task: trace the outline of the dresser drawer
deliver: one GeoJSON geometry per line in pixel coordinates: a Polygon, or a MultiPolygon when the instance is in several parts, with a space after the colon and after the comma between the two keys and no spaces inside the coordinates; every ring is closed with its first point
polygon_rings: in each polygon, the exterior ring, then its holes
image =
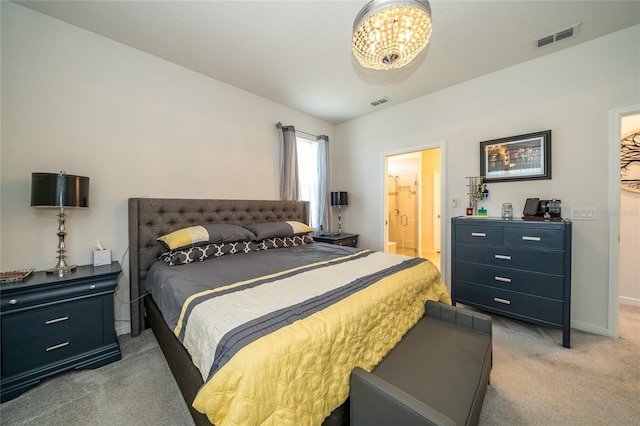
{"type": "Polygon", "coordinates": [[[531,248],[542,249],[563,250],[564,244],[564,231],[555,229],[527,228],[519,227],[517,228],[505,228],[503,231],[503,244],[507,245],[531,248]]]}
{"type": "Polygon", "coordinates": [[[527,294],[559,300],[564,300],[564,278],[560,276],[482,265],[457,261],[454,266],[456,269],[455,274],[457,279],[463,281],[527,294]]]}
{"type": "Polygon", "coordinates": [[[54,334],[3,348],[2,353],[2,376],[4,377],[19,373],[66,359],[100,347],[103,341],[102,323],[96,323],[54,334]]]}
{"type": "Polygon", "coordinates": [[[502,244],[502,228],[494,226],[472,225],[458,225],[456,228],[456,241],[473,243],[494,244],[502,244]]]}
{"type": "Polygon", "coordinates": [[[10,346],[18,343],[25,342],[86,325],[102,321],[102,301],[98,298],[92,298],[57,304],[51,307],[35,309],[25,312],[8,315],[2,319],[2,346],[10,346]]]}
{"type": "Polygon", "coordinates": [[[563,302],[555,300],[513,292],[496,288],[456,281],[456,297],[458,302],[462,303],[466,303],[493,311],[497,313],[506,313],[524,319],[540,321],[560,327],[563,323],[563,302]]]}
{"type": "Polygon", "coordinates": [[[456,260],[464,261],[507,268],[518,269],[546,273],[554,275],[564,275],[564,252],[533,250],[523,248],[507,246],[481,245],[466,243],[456,243],[456,260]]]}

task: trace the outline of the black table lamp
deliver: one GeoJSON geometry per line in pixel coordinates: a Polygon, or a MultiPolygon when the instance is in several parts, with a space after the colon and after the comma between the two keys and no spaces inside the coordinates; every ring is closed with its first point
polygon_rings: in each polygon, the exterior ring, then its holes
{"type": "Polygon", "coordinates": [[[338,206],[338,219],[339,223],[338,230],[338,235],[342,235],[341,220],[341,213],[340,206],[348,205],[348,193],[343,191],[338,191],[336,192],[331,192],[331,206],[338,206]]]}
{"type": "Polygon", "coordinates": [[[78,265],[67,265],[65,257],[65,208],[87,208],[89,205],[89,178],[80,176],[69,175],[62,171],[59,173],[32,173],[31,202],[31,207],[54,208],[59,208],[58,221],[59,225],[57,234],[59,238],[58,251],[58,261],[55,267],[46,271],[61,276],[72,272],[78,265]]]}

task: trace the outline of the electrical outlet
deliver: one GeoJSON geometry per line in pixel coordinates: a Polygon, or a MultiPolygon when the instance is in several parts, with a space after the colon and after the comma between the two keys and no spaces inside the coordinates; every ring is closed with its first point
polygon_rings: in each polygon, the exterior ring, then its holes
{"type": "Polygon", "coordinates": [[[595,207],[571,207],[571,220],[588,220],[593,221],[597,220],[596,209],[595,207]]]}

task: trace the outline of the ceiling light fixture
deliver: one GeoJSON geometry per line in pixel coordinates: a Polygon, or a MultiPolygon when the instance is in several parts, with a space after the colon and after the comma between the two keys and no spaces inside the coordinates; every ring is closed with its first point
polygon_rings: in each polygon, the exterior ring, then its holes
{"type": "Polygon", "coordinates": [[[409,64],[424,48],[428,43],[432,32],[431,15],[431,9],[428,0],[373,0],[366,4],[356,17],[354,21],[352,44],[353,53],[363,67],[379,70],[397,69],[409,64]]]}

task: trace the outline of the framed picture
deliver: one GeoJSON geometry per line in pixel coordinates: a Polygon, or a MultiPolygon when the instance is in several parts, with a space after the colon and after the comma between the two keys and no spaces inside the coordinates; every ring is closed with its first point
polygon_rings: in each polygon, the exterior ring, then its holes
{"type": "Polygon", "coordinates": [[[551,179],[551,130],[480,142],[480,175],[484,177],[485,182],[491,182],[544,179],[551,179]]]}

